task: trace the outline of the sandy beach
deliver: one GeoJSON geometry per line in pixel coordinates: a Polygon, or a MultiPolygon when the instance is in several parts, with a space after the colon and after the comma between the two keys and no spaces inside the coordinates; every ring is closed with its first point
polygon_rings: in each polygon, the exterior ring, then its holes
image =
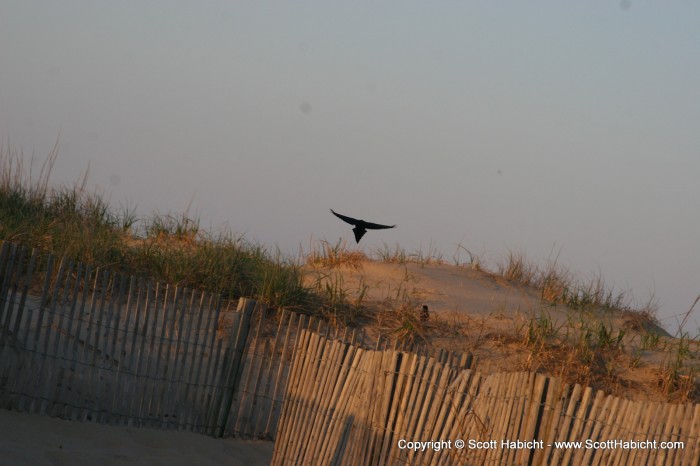
{"type": "Polygon", "coordinates": [[[272,456],[274,444],[270,442],[229,439],[217,439],[192,432],[165,431],[142,428],[115,427],[88,422],[84,423],[4,410],[0,411],[0,466],[53,466],[96,465],[107,466],[130,465],[154,465],[183,466],[200,465],[261,466],[269,464],[272,456]]]}

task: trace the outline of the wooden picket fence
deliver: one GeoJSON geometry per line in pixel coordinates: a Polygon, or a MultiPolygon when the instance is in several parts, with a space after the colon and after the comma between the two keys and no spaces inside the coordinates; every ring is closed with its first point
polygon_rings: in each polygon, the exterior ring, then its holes
{"type": "Polygon", "coordinates": [[[395,350],[368,350],[310,332],[302,332],[295,354],[280,422],[272,465],[576,465],[700,465],[700,405],[630,401],[577,385],[564,384],[556,378],[528,372],[481,375],[459,361],[395,350]],[[635,444],[605,443],[605,441],[642,442],[635,444]],[[683,442],[670,448],[660,442],[683,442]],[[503,445],[501,441],[530,442],[503,445]],[[579,441],[581,445],[554,443],[579,441]],[[459,448],[458,440],[465,441],[464,448],[459,448]],[[429,444],[406,442],[441,442],[429,444]]]}
{"type": "Polygon", "coordinates": [[[472,355],[404,348],[331,329],[320,321],[294,312],[269,312],[265,306],[248,299],[227,302],[218,295],[149,281],[39,253],[5,241],[0,248],[0,408],[101,423],[194,431],[211,435],[276,439],[273,465],[342,464],[532,465],[631,464],[700,465],[700,405],[638,402],[621,399],[577,385],[569,386],[552,377],[531,373],[481,374],[475,371],[472,355]],[[620,441],[657,442],[658,448],[592,448],[556,445],[555,441],[620,441]],[[501,441],[542,441],[541,448],[503,448],[501,441]],[[456,440],[497,442],[493,448],[458,448],[456,440]],[[422,449],[401,448],[404,442],[451,442],[422,449]],[[666,441],[682,442],[684,448],[659,448],[666,441]]]}
{"type": "MultiPolygon", "coordinates": [[[[189,430],[216,436],[234,436],[274,439],[297,336],[301,330],[310,328],[332,337],[332,331],[315,319],[292,312],[269,313],[266,307],[251,300],[223,301],[219,295],[151,282],[39,253],[4,241],[0,250],[0,408],[36,413],[70,419],[120,425],[189,430]]],[[[356,336],[344,334],[334,337],[347,340],[356,336]]]]}

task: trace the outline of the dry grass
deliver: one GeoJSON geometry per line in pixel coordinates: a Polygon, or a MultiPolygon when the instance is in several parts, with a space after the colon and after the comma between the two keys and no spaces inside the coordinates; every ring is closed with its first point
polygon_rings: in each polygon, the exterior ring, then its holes
{"type": "Polygon", "coordinates": [[[312,244],[311,251],[307,254],[305,259],[307,264],[317,267],[327,267],[331,268],[343,266],[348,266],[356,268],[364,261],[369,259],[362,251],[356,250],[349,250],[346,243],[340,240],[334,245],[326,241],[320,241],[312,244]]]}
{"type": "Polygon", "coordinates": [[[212,235],[200,229],[199,221],[186,215],[156,214],[139,220],[133,210],[125,209],[115,213],[102,196],[86,191],[87,172],[73,187],[51,187],[50,175],[57,158],[56,148],[49,154],[37,176],[33,176],[31,164],[25,164],[23,155],[0,147],[0,240],[8,240],[76,261],[154,280],[192,288],[220,292],[227,298],[254,297],[274,307],[300,308],[306,306],[313,298],[303,286],[300,266],[274,252],[228,232],[212,235]]]}

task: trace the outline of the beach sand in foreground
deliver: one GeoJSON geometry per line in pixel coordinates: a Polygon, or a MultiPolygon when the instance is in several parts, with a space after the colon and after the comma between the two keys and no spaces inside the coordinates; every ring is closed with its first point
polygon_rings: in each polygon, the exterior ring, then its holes
{"type": "Polygon", "coordinates": [[[49,417],[4,410],[0,411],[0,466],[95,465],[105,466],[128,465],[180,465],[184,466],[199,465],[266,466],[270,464],[274,446],[273,442],[232,439],[217,439],[196,433],[125,427],[115,427],[88,422],[67,421],[49,417]]]}

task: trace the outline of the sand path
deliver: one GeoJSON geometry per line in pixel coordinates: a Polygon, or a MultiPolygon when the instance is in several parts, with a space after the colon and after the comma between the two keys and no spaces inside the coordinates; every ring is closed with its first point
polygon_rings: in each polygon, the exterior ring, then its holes
{"type": "Polygon", "coordinates": [[[274,446],[272,442],[231,439],[217,439],[196,433],[110,426],[88,422],[84,423],[10,411],[0,410],[0,466],[55,466],[98,465],[102,466],[139,465],[188,466],[201,465],[261,466],[270,464],[274,446]]]}

